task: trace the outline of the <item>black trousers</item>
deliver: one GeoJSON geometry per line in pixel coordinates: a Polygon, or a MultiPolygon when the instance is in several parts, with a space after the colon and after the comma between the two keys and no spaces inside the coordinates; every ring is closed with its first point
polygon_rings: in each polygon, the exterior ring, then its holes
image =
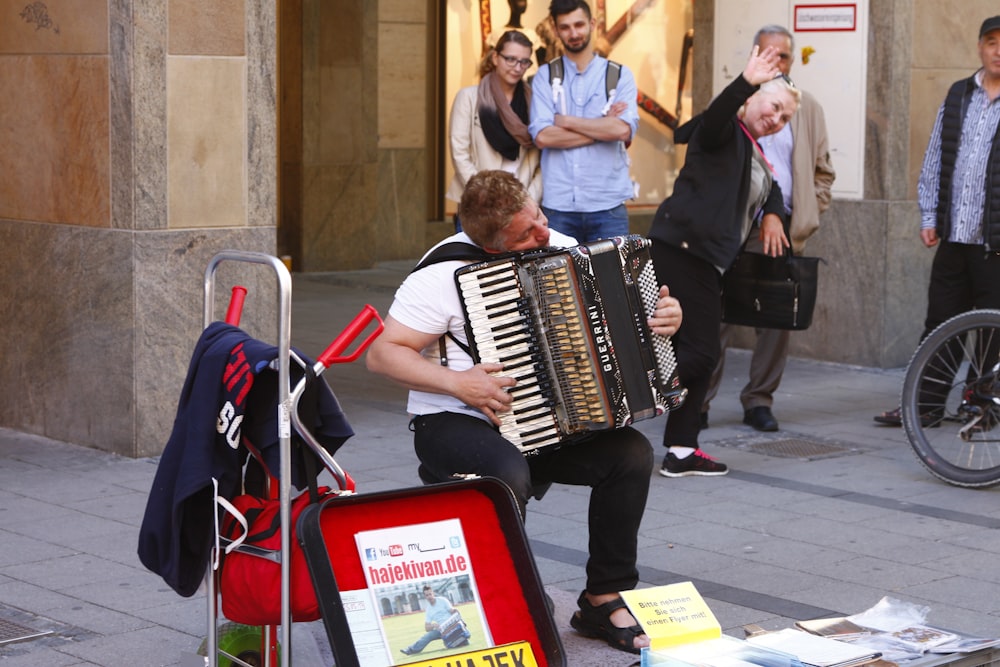
{"type": "Polygon", "coordinates": [[[630,427],[598,432],[571,444],[542,448],[527,457],[488,422],[471,416],[445,412],[414,417],[412,421],[415,451],[422,464],[435,476],[443,479],[455,473],[472,473],[499,478],[511,488],[524,516],[526,506],[536,484],[559,483],[591,487],[588,511],[589,539],[589,556],[586,567],[588,591],[594,595],[633,589],[637,583],[637,535],[646,503],[653,462],[652,448],[645,436],[630,427]]]}
{"type": "MultiPolygon", "coordinates": [[[[928,290],[928,306],[921,341],[938,326],[952,317],[974,309],[1000,309],[1000,255],[995,252],[987,253],[982,245],[941,242],[933,260],[928,290]]],[[[948,375],[950,368],[932,364],[927,369],[920,396],[921,410],[934,414],[947,397],[948,387],[954,383],[973,378],[955,378],[948,375]]],[[[975,350],[969,373],[975,375],[978,369],[993,366],[997,358],[996,341],[990,340],[987,347],[975,350]]],[[[961,341],[955,341],[947,353],[947,359],[961,359],[963,355],[961,341]]]]}
{"type": "Polygon", "coordinates": [[[940,324],[954,316],[972,309],[1000,309],[1000,255],[996,251],[987,253],[983,245],[977,245],[941,242],[933,260],[928,291],[928,304],[924,330],[921,340],[940,324]]]}
{"type": "Polygon", "coordinates": [[[668,286],[671,295],[679,300],[683,313],[682,325],[672,338],[681,383],[688,389],[688,394],[682,407],[669,413],[664,432],[663,445],[667,447],[674,445],[697,447],[700,428],[700,412],[720,355],[721,295],[721,275],[713,265],[681,249],[653,240],[651,252],[658,284],[668,286]]]}

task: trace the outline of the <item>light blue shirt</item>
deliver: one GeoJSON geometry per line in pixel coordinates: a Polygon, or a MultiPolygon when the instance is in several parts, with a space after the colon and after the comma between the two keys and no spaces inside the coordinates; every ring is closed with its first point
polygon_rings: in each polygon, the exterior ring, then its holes
{"type": "Polygon", "coordinates": [[[793,182],[792,165],[792,154],[794,142],[790,123],[786,123],[779,132],[761,138],[759,142],[766,157],[772,166],[774,175],[782,191],[784,205],[786,213],[792,213],[792,186],[793,182]]]}
{"type": "Polygon", "coordinates": [[[427,603],[427,607],[425,613],[425,621],[429,623],[433,622],[439,625],[443,623],[450,617],[453,610],[452,604],[445,598],[436,594],[434,604],[427,603]]]}
{"type": "MultiPolygon", "coordinates": [[[[1000,122],[1000,98],[992,101],[981,86],[982,74],[980,69],[975,78],[977,85],[972,94],[962,125],[960,142],[952,177],[951,216],[950,238],[943,240],[966,244],[983,244],[983,216],[986,192],[986,172],[989,167],[989,155],[993,138],[1000,122]]],[[[935,228],[939,189],[942,121],[944,105],[939,108],[932,131],[918,183],[918,201],[922,216],[921,227],[925,229],[935,228]]]]}
{"type": "MultiPolygon", "coordinates": [[[[634,197],[634,187],[629,175],[630,161],[623,141],[596,143],[576,148],[566,149],[547,148],[542,150],[541,165],[543,184],[542,206],[566,212],[589,212],[609,210],[634,197]]],[[[596,55],[583,72],[578,72],[575,63],[563,56],[565,77],[562,100],[553,100],[553,87],[549,81],[549,64],[543,65],[533,79],[529,131],[533,139],[544,129],[553,125],[555,113],[585,118],[600,118],[609,104],[605,86],[607,59],[596,55]]],[[[629,106],[619,118],[628,124],[633,138],[638,127],[637,89],[633,74],[623,65],[612,102],[623,101],[629,106]]]]}

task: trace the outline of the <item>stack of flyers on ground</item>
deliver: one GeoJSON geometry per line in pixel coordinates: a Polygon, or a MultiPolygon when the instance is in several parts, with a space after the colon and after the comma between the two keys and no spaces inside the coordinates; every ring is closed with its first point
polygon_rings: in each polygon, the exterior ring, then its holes
{"type": "Polygon", "coordinates": [[[407,525],[356,533],[356,541],[368,588],[367,592],[373,613],[366,619],[349,619],[353,636],[374,616],[379,634],[369,633],[369,639],[358,652],[364,667],[386,667],[431,659],[495,646],[487,624],[460,520],[449,520],[407,525]]]}
{"type": "Polygon", "coordinates": [[[960,636],[951,632],[921,624],[915,624],[888,632],[888,637],[914,651],[924,652],[931,648],[957,640],[960,636]]]}
{"type": "Polygon", "coordinates": [[[841,641],[848,642],[871,635],[872,631],[856,624],[845,617],[834,617],[809,620],[795,622],[796,627],[812,634],[841,641]]]}

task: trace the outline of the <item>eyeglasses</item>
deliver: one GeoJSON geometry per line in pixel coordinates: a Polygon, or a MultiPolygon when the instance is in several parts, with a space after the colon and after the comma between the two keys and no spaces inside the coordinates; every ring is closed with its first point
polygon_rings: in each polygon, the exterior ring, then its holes
{"type": "Polygon", "coordinates": [[[532,62],[530,59],[519,59],[512,56],[508,56],[501,53],[496,54],[511,68],[519,68],[525,69],[531,66],[532,62]]]}

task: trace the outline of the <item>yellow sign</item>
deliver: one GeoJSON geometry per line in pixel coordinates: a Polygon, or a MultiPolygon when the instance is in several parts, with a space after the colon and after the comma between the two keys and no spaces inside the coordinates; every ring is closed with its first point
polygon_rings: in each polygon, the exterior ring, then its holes
{"type": "Polygon", "coordinates": [[[453,655],[420,662],[407,663],[405,667],[538,667],[529,642],[522,641],[470,652],[453,655]]]}
{"type": "Polygon", "coordinates": [[[632,613],[651,640],[651,648],[656,649],[721,637],[721,627],[702,597],[690,581],[640,590],[623,591],[621,595],[632,613]]]}

